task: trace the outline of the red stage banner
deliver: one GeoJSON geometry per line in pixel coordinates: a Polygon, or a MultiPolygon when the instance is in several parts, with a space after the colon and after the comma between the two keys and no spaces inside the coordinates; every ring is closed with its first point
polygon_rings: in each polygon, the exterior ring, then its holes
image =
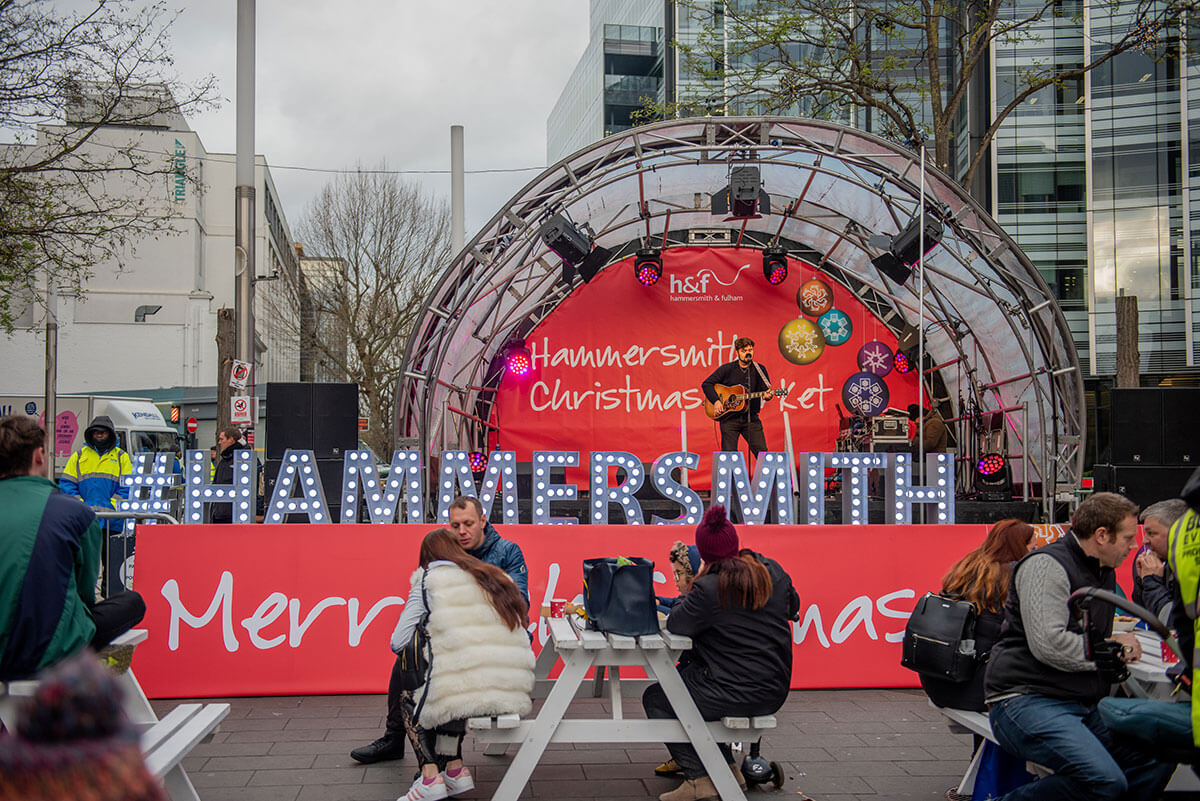
{"type": "MultiPolygon", "coordinates": [[[[298,525],[148,526],[139,528],[135,587],[146,600],[148,639],[136,652],[133,667],[150,698],[385,692],[393,660],[388,641],[408,592],[420,541],[430,527],[409,525],[298,525]]],[[[986,525],[826,526],[740,526],[741,543],[776,559],[791,576],[801,598],[801,621],[793,626],[795,653],[792,688],[915,687],[916,675],[899,666],[901,635],[916,598],[937,586],[948,567],[984,539],[986,525]]],[[[502,535],[520,544],[527,559],[533,614],[552,597],[577,598],[582,589],[582,559],[599,556],[643,556],[656,561],[660,595],[676,595],[667,553],[677,538],[691,543],[691,526],[547,526],[502,526],[502,535]]],[[[535,626],[533,648],[540,649],[549,636],[544,626],[535,626]]]]}
{"type": "MultiPolygon", "coordinates": [[[[769,449],[785,451],[784,415],[789,419],[794,452],[834,452],[840,413],[851,415],[843,392],[867,399],[872,416],[889,406],[902,409],[917,401],[916,371],[901,374],[891,368],[897,338],[850,291],[809,265],[791,258],[787,281],[772,287],[763,276],[761,250],[746,249],[671,248],[663,252],[663,275],[655,286],[639,286],[628,262],[611,267],[578,288],[525,338],[533,357],[533,371],[519,378],[506,373],[498,389],[492,449],[516,450],[519,460],[528,461],[534,450],[599,451],[625,449],[646,461],[679,449],[686,431],[687,449],[702,456],[700,467],[688,474],[692,488],[707,489],[711,476],[710,453],[720,449],[718,426],[705,415],[700,383],[719,366],[734,359],[733,340],[743,335],[756,341],[755,359],[767,369],[773,386],[790,390],[785,397],[765,404],[762,417],[769,449]]],[[[586,485],[586,469],[568,470],[567,481],[586,485]]]]}

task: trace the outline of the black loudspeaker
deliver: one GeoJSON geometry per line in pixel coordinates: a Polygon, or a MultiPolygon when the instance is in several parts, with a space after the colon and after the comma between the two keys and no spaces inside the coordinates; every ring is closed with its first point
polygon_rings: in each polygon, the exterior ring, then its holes
{"type": "Polygon", "coordinates": [[[1110,425],[1110,463],[1114,465],[1160,465],[1163,461],[1163,408],[1162,391],[1158,388],[1137,388],[1133,389],[1112,389],[1111,394],[1110,425]]]}
{"type": "Polygon", "coordinates": [[[351,383],[314,383],[313,387],[313,448],[318,459],[334,458],[340,461],[345,451],[356,449],[359,441],[358,422],[358,385],[351,383]]]}
{"type": "Polygon", "coordinates": [[[1159,501],[1178,497],[1194,468],[1189,466],[1096,465],[1094,466],[1095,490],[1120,493],[1144,508],[1159,501]]]}
{"type": "Polygon", "coordinates": [[[345,451],[358,448],[358,386],[351,383],[275,383],[267,383],[266,400],[267,405],[266,426],[267,430],[266,457],[273,460],[281,459],[287,449],[312,450],[318,459],[340,459],[345,451]]]}
{"type": "Polygon", "coordinates": [[[1189,387],[1181,388],[1165,388],[1161,389],[1162,405],[1162,432],[1163,448],[1162,461],[1164,465],[1187,465],[1194,466],[1200,464],[1200,426],[1197,421],[1197,412],[1200,408],[1200,388],[1189,387]]]}
{"type": "Polygon", "coordinates": [[[268,460],[279,460],[288,447],[311,449],[312,416],[311,409],[311,384],[299,383],[268,383],[266,393],[266,438],[265,453],[268,460]]]}

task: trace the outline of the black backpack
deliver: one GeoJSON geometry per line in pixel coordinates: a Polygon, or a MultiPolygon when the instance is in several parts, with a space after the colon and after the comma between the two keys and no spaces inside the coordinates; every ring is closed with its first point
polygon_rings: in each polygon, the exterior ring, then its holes
{"type": "Polygon", "coordinates": [[[924,675],[954,682],[968,681],[973,677],[977,666],[977,656],[975,646],[975,626],[977,613],[974,603],[934,593],[927,593],[918,601],[906,626],[903,643],[901,665],[924,675]]]}

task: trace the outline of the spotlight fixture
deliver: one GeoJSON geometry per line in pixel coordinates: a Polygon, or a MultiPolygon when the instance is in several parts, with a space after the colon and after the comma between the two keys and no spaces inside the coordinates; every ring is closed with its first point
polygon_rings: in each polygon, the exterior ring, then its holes
{"type": "Polygon", "coordinates": [[[661,278],[663,270],[663,264],[660,250],[650,248],[644,248],[637,251],[633,265],[635,276],[639,283],[647,287],[653,286],[661,278]]]}
{"type": "Polygon", "coordinates": [[[540,233],[547,246],[563,260],[562,277],[565,283],[573,282],[576,266],[585,283],[589,282],[608,261],[612,253],[605,248],[594,245],[593,239],[581,231],[561,213],[556,213],[540,226],[540,233]]]}
{"type": "Polygon", "coordinates": [[[893,358],[895,371],[899,373],[908,373],[912,368],[912,363],[906,354],[897,350],[893,358]]]}
{"type": "Polygon", "coordinates": [[[470,470],[474,473],[481,473],[487,468],[487,458],[482,452],[474,451],[469,454],[468,458],[470,470]]]}
{"type": "Polygon", "coordinates": [[[761,175],[758,166],[742,166],[733,168],[730,172],[730,183],[713,194],[711,201],[711,214],[716,215],[730,214],[730,219],[747,219],[770,213],[770,199],[766,191],[762,189],[761,175]]]}
{"type": "Polygon", "coordinates": [[[899,284],[903,284],[912,275],[912,266],[939,243],[944,230],[941,222],[934,216],[926,212],[919,218],[915,218],[891,240],[888,250],[873,258],[871,263],[884,274],[899,284]],[[922,224],[924,228],[924,252],[921,251],[922,235],[922,224]]]}
{"type": "Polygon", "coordinates": [[[1013,488],[1011,467],[1006,457],[998,452],[984,453],[976,462],[976,469],[980,499],[987,501],[1007,501],[1012,499],[1013,493],[1013,488]]]}
{"type": "Polygon", "coordinates": [[[787,249],[776,247],[768,247],[763,250],[763,275],[771,285],[779,285],[787,278],[788,270],[787,249]]]}
{"type": "Polygon", "coordinates": [[[990,478],[998,475],[1003,471],[1007,464],[1006,458],[1002,455],[998,453],[986,453],[980,457],[977,463],[976,468],[980,476],[984,478],[990,478]]]}
{"type": "Polygon", "coordinates": [[[532,371],[532,356],[530,351],[525,345],[523,341],[517,340],[508,344],[505,348],[505,369],[514,376],[523,377],[532,371]]]}

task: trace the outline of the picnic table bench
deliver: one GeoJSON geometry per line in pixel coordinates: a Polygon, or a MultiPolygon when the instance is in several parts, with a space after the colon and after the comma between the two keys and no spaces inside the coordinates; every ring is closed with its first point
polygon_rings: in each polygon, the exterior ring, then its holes
{"type": "MultiPolygon", "coordinates": [[[[993,733],[988,716],[982,712],[935,706],[931,700],[930,704],[950,720],[993,743],[999,745],[993,733]]],[[[1166,788],[1166,792],[1194,792],[1200,788],[1200,781],[1188,765],[1180,765],[1176,770],[1166,788]]],[[[957,794],[968,797],[972,795],[983,752],[983,743],[975,752],[957,788],[957,794]]],[[[1028,771],[1040,776],[1048,775],[1053,772],[1043,766],[1026,762],[1028,771]]]]}
{"type": "Polygon", "coordinates": [[[548,744],[552,742],[691,742],[723,801],[746,801],[716,742],[751,740],[777,725],[774,716],[704,721],[675,666],[679,654],[691,648],[691,639],[667,632],[633,637],[590,631],[572,619],[550,618],[548,622],[552,641],[544,646],[535,666],[535,697],[546,697],[543,705],[534,719],[522,719],[515,715],[468,719],[468,727],[480,741],[489,744],[486,754],[502,753],[507,745],[521,745],[493,797],[493,801],[516,801],[548,744]],[[626,690],[641,689],[657,680],[679,719],[624,718],[622,706],[626,690]],[[582,686],[589,669],[598,671],[591,694],[599,695],[606,680],[612,715],[606,718],[563,718],[572,700],[590,691],[582,686]],[[622,678],[621,667],[637,667],[644,670],[648,678],[622,678]],[[564,665],[556,680],[548,676],[559,659],[564,665]],[[607,668],[607,681],[599,669],[607,668]]]}
{"type": "MultiPolygon", "coordinates": [[[[229,703],[188,703],[178,705],[162,718],[158,718],[131,670],[116,673],[117,682],[122,690],[123,709],[141,733],[140,746],[151,775],[161,778],[172,801],[199,801],[199,797],[182,765],[182,759],[201,741],[215,731],[230,710],[229,703]]],[[[33,696],[40,682],[34,679],[0,683],[0,720],[11,733],[16,731],[16,712],[20,699],[33,696]]],[[[135,646],[147,639],[148,633],[145,629],[134,629],[113,640],[112,646],[135,646]]]]}

